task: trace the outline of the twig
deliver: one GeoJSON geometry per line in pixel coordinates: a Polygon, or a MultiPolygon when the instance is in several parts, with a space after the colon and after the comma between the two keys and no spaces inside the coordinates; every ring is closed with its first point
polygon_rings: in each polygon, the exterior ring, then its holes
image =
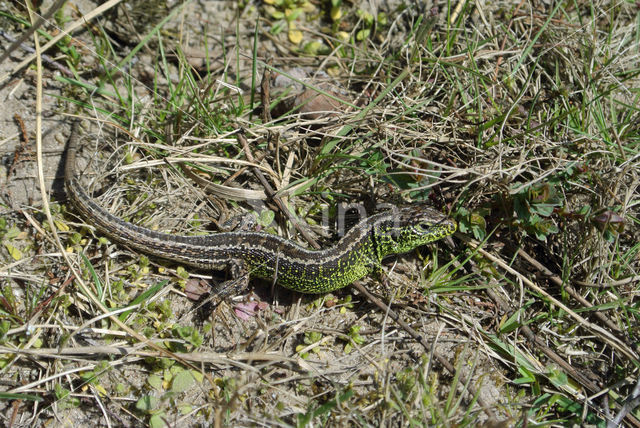
{"type": "Polygon", "coordinates": [[[272,120],[270,109],[270,86],[271,70],[269,67],[272,67],[273,59],[269,58],[267,61],[268,68],[267,66],[264,71],[261,83],[261,93],[262,115],[262,119],[265,124],[272,120]]]}

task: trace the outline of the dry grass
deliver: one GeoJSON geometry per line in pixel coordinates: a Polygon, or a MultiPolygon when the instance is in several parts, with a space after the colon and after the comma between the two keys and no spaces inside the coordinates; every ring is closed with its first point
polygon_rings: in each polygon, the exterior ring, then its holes
{"type": "MultiPolygon", "coordinates": [[[[233,20],[194,4],[172,6],[159,1],[134,3],[131,9],[110,1],[92,12],[101,19],[81,24],[71,40],[61,36],[53,53],[60,75],[43,66],[6,76],[20,66],[18,48],[0,70],[0,94],[10,101],[17,90],[37,108],[67,124],[66,111],[87,118],[83,168],[87,183],[103,206],[138,225],[183,234],[208,233],[239,212],[255,211],[263,228],[302,242],[282,208],[301,218],[315,241],[328,245],[342,225],[341,205],[358,204],[369,213],[374,205],[419,201],[451,213],[461,228],[453,238],[385,263],[383,274],[325,296],[303,296],[252,280],[255,294],[216,304],[190,302],[184,290],[219,282],[221,275],[168,264],[109,243],[74,215],[61,196],[49,206],[5,192],[0,219],[0,354],[2,425],[21,426],[54,423],[169,426],[206,425],[475,425],[581,424],[638,426],[638,273],[639,42],[636,5],[629,3],[554,4],[464,3],[422,11],[412,7],[369,16],[360,5],[317,3],[315,13],[305,2],[246,4],[233,20]],[[254,173],[257,167],[278,194],[280,208],[269,199],[246,201],[267,193],[254,173]],[[280,117],[270,118],[260,106],[279,102],[280,117]],[[259,91],[264,72],[272,73],[269,97],[259,91]],[[299,84],[300,90],[274,83],[277,73],[299,84]],[[292,67],[327,72],[304,79],[292,67]],[[41,105],[34,89],[44,87],[51,96],[41,105]],[[243,128],[250,152],[242,144],[238,129],[243,128]],[[308,114],[325,109],[339,111],[330,115],[308,114]],[[143,19],[140,10],[158,11],[143,19]]],[[[9,188],[24,176],[44,178],[42,153],[33,162],[18,148],[6,152],[9,188]]],[[[16,21],[28,12],[16,5],[3,7],[0,28],[17,33],[16,21]]],[[[0,138],[13,144],[44,132],[39,125],[23,134],[7,130],[0,138]]],[[[80,18],[69,3],[55,16],[58,24],[80,18]]],[[[55,26],[48,21],[41,29],[51,34],[55,26]]]]}

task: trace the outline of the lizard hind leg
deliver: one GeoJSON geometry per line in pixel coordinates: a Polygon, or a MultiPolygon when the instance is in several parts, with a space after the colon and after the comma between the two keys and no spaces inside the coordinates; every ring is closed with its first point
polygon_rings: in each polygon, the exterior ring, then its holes
{"type": "Polygon", "coordinates": [[[211,292],[211,295],[216,298],[221,300],[232,295],[238,294],[247,289],[249,284],[249,273],[247,269],[246,264],[240,261],[231,263],[230,268],[231,279],[225,281],[214,286],[211,292]]]}
{"type": "Polygon", "coordinates": [[[199,303],[195,310],[205,317],[213,311],[219,304],[230,296],[238,294],[248,288],[249,279],[249,275],[243,263],[239,262],[231,264],[230,268],[231,278],[215,285],[209,289],[209,294],[204,291],[197,297],[191,300],[198,300],[199,303]]]}

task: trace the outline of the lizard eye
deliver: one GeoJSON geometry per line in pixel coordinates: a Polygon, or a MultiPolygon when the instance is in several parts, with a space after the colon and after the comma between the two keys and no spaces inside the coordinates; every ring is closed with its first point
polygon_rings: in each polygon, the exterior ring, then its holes
{"type": "Polygon", "coordinates": [[[433,226],[431,223],[427,222],[422,222],[417,224],[417,228],[422,231],[429,231],[433,226]]]}

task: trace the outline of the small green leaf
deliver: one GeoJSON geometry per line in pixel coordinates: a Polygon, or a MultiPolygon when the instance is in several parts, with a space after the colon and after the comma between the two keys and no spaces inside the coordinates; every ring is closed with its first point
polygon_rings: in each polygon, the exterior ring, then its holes
{"type": "Polygon", "coordinates": [[[557,387],[561,388],[569,385],[569,381],[567,375],[562,371],[557,368],[553,367],[548,367],[548,377],[551,382],[557,387]]]}
{"type": "Polygon", "coordinates": [[[281,19],[285,18],[285,14],[283,12],[279,11],[275,11],[272,13],[272,17],[275,19],[281,19]]]}
{"type": "Polygon", "coordinates": [[[158,407],[159,401],[157,397],[149,395],[145,395],[139,399],[136,403],[136,409],[146,413],[150,413],[158,407]]]}
{"type": "Polygon", "coordinates": [[[193,409],[193,406],[187,404],[183,404],[178,406],[178,411],[183,415],[189,414],[193,409]]]}
{"type": "Polygon", "coordinates": [[[368,38],[370,34],[370,29],[366,28],[366,29],[359,30],[356,34],[356,40],[358,41],[362,41],[368,38]]]}
{"type": "Polygon", "coordinates": [[[182,266],[178,266],[176,269],[176,275],[181,278],[185,280],[189,279],[189,274],[182,266]]]}
{"type": "Polygon", "coordinates": [[[187,370],[183,370],[175,375],[172,382],[171,391],[176,393],[180,393],[185,391],[191,388],[195,384],[195,380],[191,372],[187,370]]]}
{"type": "Polygon", "coordinates": [[[522,197],[516,196],[514,200],[514,211],[515,211],[518,218],[522,220],[528,219],[530,215],[528,207],[528,204],[523,199],[522,197]]]}
{"type": "Polygon", "coordinates": [[[298,18],[301,12],[302,14],[302,9],[300,8],[297,8],[289,10],[285,13],[286,17],[286,20],[290,22],[298,18]]]}
{"type": "Polygon", "coordinates": [[[0,338],[4,337],[4,336],[8,331],[11,325],[11,323],[7,320],[0,320],[0,338]]]}
{"type": "Polygon", "coordinates": [[[310,332],[305,333],[304,339],[304,343],[308,345],[310,345],[320,341],[323,337],[322,333],[312,331],[310,332]]]}
{"type": "Polygon", "coordinates": [[[158,391],[162,391],[162,385],[163,381],[162,378],[156,375],[152,375],[147,378],[147,382],[150,386],[158,391]]]}
{"type": "Polygon", "coordinates": [[[533,207],[540,216],[547,217],[554,213],[553,212],[555,207],[555,205],[543,203],[539,203],[541,204],[535,204],[533,207]]]}
{"type": "MultiPolygon", "coordinates": [[[[276,35],[280,34],[283,31],[284,27],[283,23],[284,22],[280,21],[275,23],[271,26],[270,32],[271,34],[276,35]]],[[[284,14],[281,15],[284,16],[284,14]]]]}
{"type": "Polygon", "coordinates": [[[590,206],[586,205],[582,207],[578,210],[577,214],[580,215],[584,216],[588,215],[591,211],[591,210],[590,206]]]}
{"type": "Polygon", "coordinates": [[[69,226],[65,223],[59,220],[54,220],[54,223],[57,229],[61,231],[67,232],[70,230],[69,226]]]}
{"type": "Polygon", "coordinates": [[[199,383],[200,383],[203,381],[204,377],[203,373],[193,370],[192,369],[191,373],[196,381],[199,383]]]}
{"type": "Polygon", "coordinates": [[[312,55],[316,55],[325,51],[328,51],[326,47],[322,42],[318,41],[311,41],[313,42],[309,42],[304,45],[303,50],[306,54],[312,55]]]}
{"type": "Polygon", "coordinates": [[[515,383],[519,385],[524,384],[531,384],[535,382],[536,381],[535,377],[533,373],[527,369],[521,366],[517,368],[522,377],[519,378],[514,380],[515,383]]]}
{"type": "Polygon", "coordinates": [[[22,253],[18,248],[7,242],[4,242],[4,245],[7,250],[12,258],[17,261],[21,260],[23,258],[23,254],[22,253]]]}
{"type": "Polygon", "coordinates": [[[499,331],[504,334],[510,333],[523,325],[520,320],[524,313],[523,309],[515,312],[505,321],[500,323],[499,327],[499,331]]]}
{"type": "Polygon", "coordinates": [[[18,237],[21,232],[20,229],[14,226],[11,226],[7,231],[4,236],[4,238],[9,239],[9,240],[18,237]]]}
{"type": "Polygon", "coordinates": [[[260,213],[260,214],[257,220],[257,222],[260,226],[265,228],[270,226],[273,222],[275,218],[275,213],[271,210],[265,210],[260,213]]]}
{"type": "Polygon", "coordinates": [[[341,18],[343,14],[342,10],[340,6],[332,6],[330,12],[330,16],[333,22],[337,21],[341,18]]]}
{"type": "Polygon", "coordinates": [[[165,416],[162,414],[154,414],[149,420],[149,426],[152,428],[163,428],[167,426],[167,425],[164,420],[163,416],[165,416]]]}
{"type": "Polygon", "coordinates": [[[82,239],[82,235],[80,233],[76,232],[75,232],[68,236],[68,238],[70,243],[76,245],[74,244],[79,244],[82,239]]]}

